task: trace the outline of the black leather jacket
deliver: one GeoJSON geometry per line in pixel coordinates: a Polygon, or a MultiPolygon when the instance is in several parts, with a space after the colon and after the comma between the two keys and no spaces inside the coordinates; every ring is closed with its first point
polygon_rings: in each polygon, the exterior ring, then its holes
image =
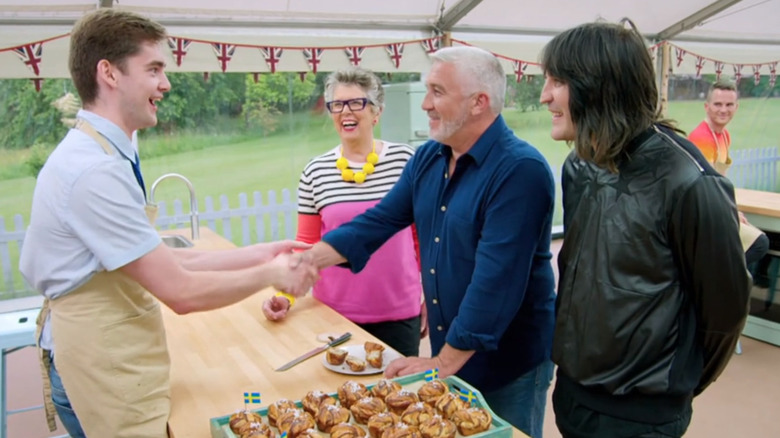
{"type": "Polygon", "coordinates": [[[673,417],[721,373],[733,352],[746,318],[750,284],[738,233],[738,220],[732,184],[710,167],[695,146],[665,127],[654,126],[632,141],[619,161],[617,174],[580,159],[572,152],[563,166],[564,243],[558,259],[560,276],[552,357],[559,368],[559,382],[575,392],[579,401],[597,411],[636,421],[660,422],[673,417]]]}

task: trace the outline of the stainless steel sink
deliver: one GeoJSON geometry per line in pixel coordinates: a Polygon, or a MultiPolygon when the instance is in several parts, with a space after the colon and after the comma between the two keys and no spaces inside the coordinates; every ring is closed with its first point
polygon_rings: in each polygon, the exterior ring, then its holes
{"type": "Polygon", "coordinates": [[[193,246],[193,243],[188,239],[182,236],[178,235],[163,235],[162,238],[163,243],[168,246],[174,248],[189,248],[193,246]]]}

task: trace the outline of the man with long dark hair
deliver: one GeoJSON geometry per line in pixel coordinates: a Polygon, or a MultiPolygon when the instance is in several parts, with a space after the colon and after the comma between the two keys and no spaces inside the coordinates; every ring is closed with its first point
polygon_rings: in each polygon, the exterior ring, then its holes
{"type": "Polygon", "coordinates": [[[552,112],[552,138],[573,144],[574,149],[563,165],[564,243],[558,259],[560,272],[552,359],[559,366],[553,400],[557,426],[564,437],[682,436],[690,421],[692,400],[720,375],[733,352],[746,317],[750,282],[738,234],[738,221],[732,184],[709,165],[695,146],[677,134],[670,122],[661,119],[657,110],[658,94],[653,64],[643,40],[635,29],[616,24],[594,23],[572,28],[555,37],[545,48],[541,57],[546,80],[540,99],[552,112]]]}

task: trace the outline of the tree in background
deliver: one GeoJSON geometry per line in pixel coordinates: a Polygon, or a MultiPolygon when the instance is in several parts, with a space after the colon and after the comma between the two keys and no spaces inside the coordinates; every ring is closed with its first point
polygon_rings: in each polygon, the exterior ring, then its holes
{"type": "Polygon", "coordinates": [[[544,80],[543,76],[539,75],[526,76],[522,78],[520,82],[517,82],[514,75],[509,75],[507,79],[507,95],[505,101],[505,105],[509,107],[513,106],[522,112],[532,111],[536,111],[540,109],[541,105],[539,101],[544,80]]]}
{"type": "Polygon", "coordinates": [[[51,105],[54,101],[69,92],[75,92],[70,80],[64,79],[47,79],[43,81],[41,91],[37,93],[29,80],[0,80],[0,126],[4,127],[0,131],[0,148],[15,149],[29,148],[35,144],[56,144],[65,133],[67,129],[60,121],[62,116],[59,110],[51,105]]]}

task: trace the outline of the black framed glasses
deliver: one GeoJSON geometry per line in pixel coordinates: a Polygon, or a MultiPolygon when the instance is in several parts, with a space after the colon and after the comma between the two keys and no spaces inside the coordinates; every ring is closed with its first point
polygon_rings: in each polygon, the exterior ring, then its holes
{"type": "Polygon", "coordinates": [[[334,100],[326,102],[326,106],[327,110],[331,113],[342,113],[347,106],[351,111],[359,111],[364,109],[369,102],[368,98],[362,97],[364,98],[357,98],[345,100],[334,100]]]}

